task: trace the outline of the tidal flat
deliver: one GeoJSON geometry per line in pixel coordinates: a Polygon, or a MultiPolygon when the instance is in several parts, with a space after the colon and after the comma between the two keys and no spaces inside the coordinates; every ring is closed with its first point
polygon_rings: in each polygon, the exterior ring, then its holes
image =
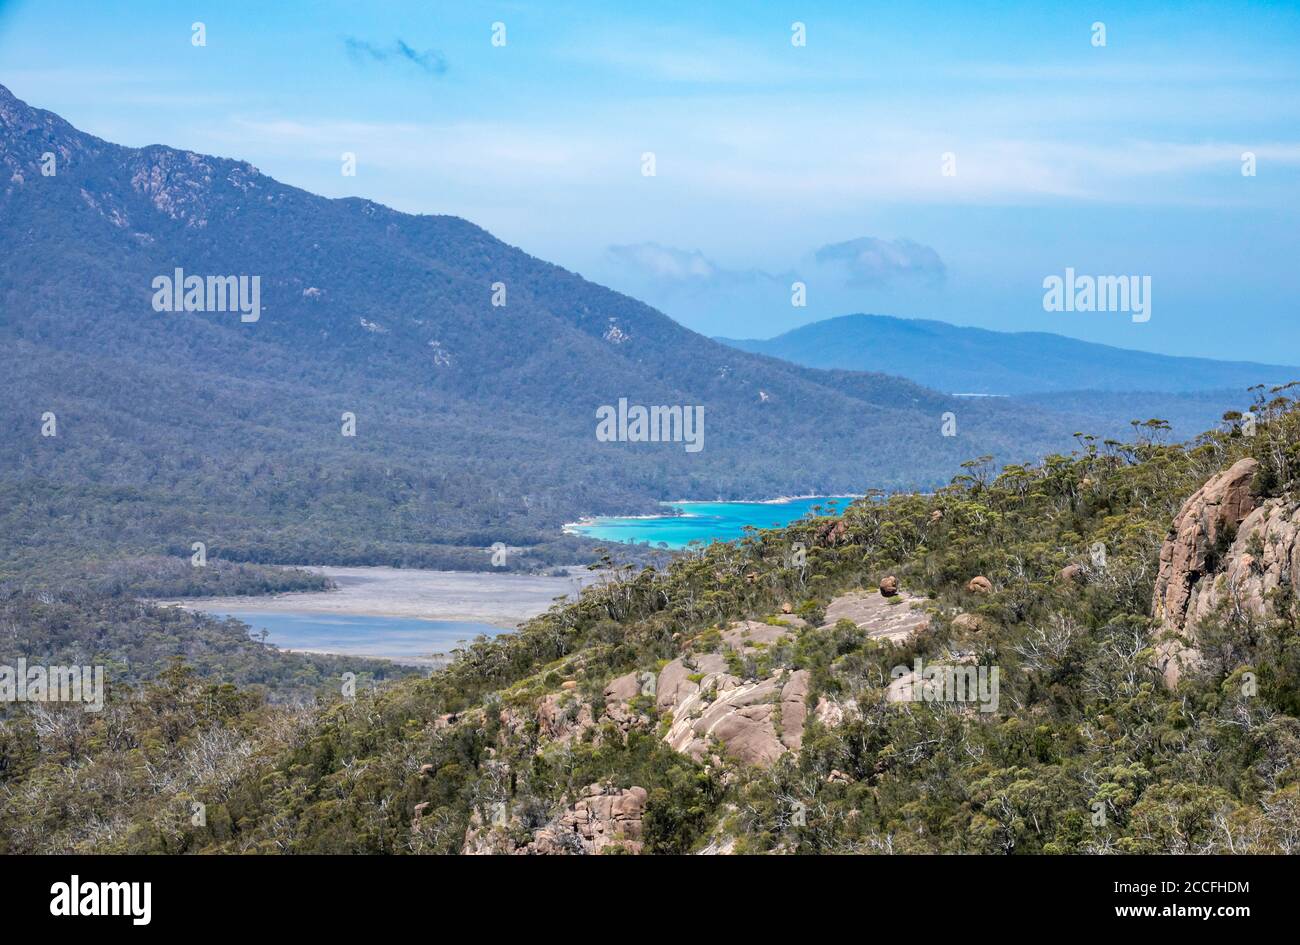
{"type": "Polygon", "coordinates": [[[273,595],[174,599],[159,602],[207,612],[306,613],[363,616],[381,616],[478,623],[510,628],[549,609],[557,597],[575,597],[581,587],[600,579],[598,573],[579,567],[570,568],[566,576],[421,570],[384,567],[343,567],[323,566],[303,568],[326,576],[337,586],[333,590],[285,593],[273,595]]]}

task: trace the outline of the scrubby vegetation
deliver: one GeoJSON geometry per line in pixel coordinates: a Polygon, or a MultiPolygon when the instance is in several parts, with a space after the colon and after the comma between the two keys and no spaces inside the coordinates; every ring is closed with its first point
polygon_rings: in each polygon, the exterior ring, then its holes
{"type": "Polygon", "coordinates": [[[1259,489],[1296,500],[1300,484],[1300,416],[1285,391],[1259,392],[1252,437],[1237,414],[1191,445],[1164,445],[1161,422],[1139,425],[1134,444],[1080,438],[1076,452],[996,472],[980,460],[942,491],[859,500],[840,518],[814,519],[681,557],[664,570],[630,568],[507,636],[470,645],[447,670],[306,708],[280,707],[177,666],[138,688],[115,687],[105,712],[26,710],[0,727],[0,849],[207,852],[451,852],[503,802],[520,832],[545,824],[588,783],[646,787],[646,851],[681,852],[710,844],[757,852],[1294,852],[1300,839],[1300,723],[1295,716],[1300,657],[1295,611],[1285,600],[1266,621],[1226,613],[1212,631],[1231,639],[1208,650],[1204,669],[1166,691],[1152,668],[1151,596],[1160,545],[1180,504],[1211,475],[1244,455],[1260,460],[1259,489]],[[601,690],[614,675],[656,669],[684,651],[716,649],[719,629],[735,618],[779,616],[782,604],[814,617],[844,589],[876,586],[887,573],[931,599],[932,626],[902,645],[869,640],[850,623],[797,630],[743,674],[789,665],[811,671],[811,699],[858,707],[836,726],[809,717],[802,749],[765,770],[677,755],[659,739],[666,722],[648,701],[630,726],[602,716],[601,690]],[[938,661],[960,650],[1001,671],[1000,707],[990,714],[945,704],[886,702],[890,668],[919,656],[938,661]],[[546,737],[538,718],[538,700],[559,693],[570,716],[589,709],[595,722],[570,741],[546,737]],[[976,615],[978,631],[954,625],[956,613],[976,615]],[[989,578],[989,593],[967,590],[976,574],[989,578]],[[206,805],[202,824],[190,814],[195,802],[206,805]],[[1079,580],[1061,579],[1068,565],[1079,566],[1079,580]]]}

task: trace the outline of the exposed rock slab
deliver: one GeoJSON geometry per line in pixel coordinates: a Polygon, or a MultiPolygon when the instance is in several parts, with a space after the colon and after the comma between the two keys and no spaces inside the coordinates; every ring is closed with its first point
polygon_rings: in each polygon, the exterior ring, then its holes
{"type": "Polygon", "coordinates": [[[746,620],[733,623],[720,634],[724,643],[739,652],[749,652],[775,644],[783,638],[793,638],[797,630],[792,626],[775,625],[753,620],[746,620]]]}
{"type": "Polygon", "coordinates": [[[743,763],[765,768],[786,752],[800,750],[807,711],[806,699],[809,692],[809,671],[800,669],[752,682],[745,682],[723,673],[707,676],[700,681],[696,689],[672,707],[673,721],[664,740],[676,750],[697,760],[705,759],[717,740],[727,754],[743,763]]]}
{"type": "Polygon", "coordinates": [[[678,707],[700,691],[701,685],[715,684],[719,678],[736,679],[727,675],[727,662],[720,654],[700,654],[673,660],[660,672],[656,687],[656,706],[662,712],[673,712],[676,716],[678,707]]]}
{"type": "Polygon", "coordinates": [[[930,615],[921,609],[925,600],[902,591],[891,597],[885,597],[876,592],[854,591],[834,598],[826,608],[824,628],[832,627],[841,619],[849,620],[867,632],[870,637],[900,642],[930,625],[930,615]]]}

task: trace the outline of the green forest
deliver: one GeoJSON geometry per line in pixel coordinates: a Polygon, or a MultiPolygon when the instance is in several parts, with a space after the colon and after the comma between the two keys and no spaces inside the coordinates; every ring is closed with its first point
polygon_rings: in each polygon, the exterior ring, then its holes
{"type": "MultiPolygon", "coordinates": [[[[276,702],[255,685],[236,684],[176,658],[157,675],[114,686],[104,712],[20,708],[0,725],[0,850],[8,852],[452,853],[489,822],[499,822],[506,842],[524,844],[593,784],[646,791],[640,838],[645,853],[678,853],[721,847],[741,852],[907,853],[1294,852],[1300,835],[1300,642],[1290,584],[1276,589],[1263,616],[1227,607],[1200,624],[1201,665],[1168,689],[1156,669],[1152,596],[1160,551],[1180,506],[1210,478],[1247,455],[1260,464],[1250,488],[1263,499],[1294,509],[1300,484],[1300,413],[1287,390],[1257,391],[1251,424],[1236,413],[1190,444],[1165,443],[1160,421],[1142,424],[1133,443],[1079,436],[1077,450],[1000,470],[978,458],[942,490],[854,502],[841,517],[812,519],[682,555],[665,567],[630,566],[506,636],[473,644],[447,669],[425,677],[376,682],[310,705],[276,702]],[[683,654],[694,660],[716,653],[746,679],[797,668],[809,674],[808,704],[854,699],[858,711],[833,725],[808,712],[801,749],[759,768],[710,752],[698,759],[673,751],[662,738],[669,725],[652,700],[636,698],[612,713],[606,687],[619,674],[656,671],[683,654]],[[957,651],[1001,670],[1001,700],[995,713],[885,699],[891,667],[957,651]],[[868,638],[850,620],[818,627],[829,601],[844,590],[882,588],[887,577],[925,600],[930,626],[902,643],[868,638]],[[788,631],[748,657],[724,643],[723,628],[744,617],[788,631]],[[589,720],[574,737],[558,738],[547,705],[589,720]],[[1104,567],[1089,554],[1100,542],[1107,549],[1104,567]]],[[[54,607],[18,597],[18,607],[54,607]]]]}

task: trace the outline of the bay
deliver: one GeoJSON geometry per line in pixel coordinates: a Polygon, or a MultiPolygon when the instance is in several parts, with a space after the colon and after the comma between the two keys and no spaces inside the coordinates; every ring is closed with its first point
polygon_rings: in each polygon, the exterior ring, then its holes
{"type": "Polygon", "coordinates": [[[827,497],[803,497],[768,501],[724,502],[683,501],[662,503],[668,511],[661,515],[636,517],[596,517],[566,526],[568,532],[603,541],[639,543],[649,542],[652,546],[683,550],[693,541],[705,543],[734,540],[743,537],[746,526],[762,529],[781,527],[812,513],[814,506],[821,506],[824,514],[845,508],[854,497],[827,497]]]}

